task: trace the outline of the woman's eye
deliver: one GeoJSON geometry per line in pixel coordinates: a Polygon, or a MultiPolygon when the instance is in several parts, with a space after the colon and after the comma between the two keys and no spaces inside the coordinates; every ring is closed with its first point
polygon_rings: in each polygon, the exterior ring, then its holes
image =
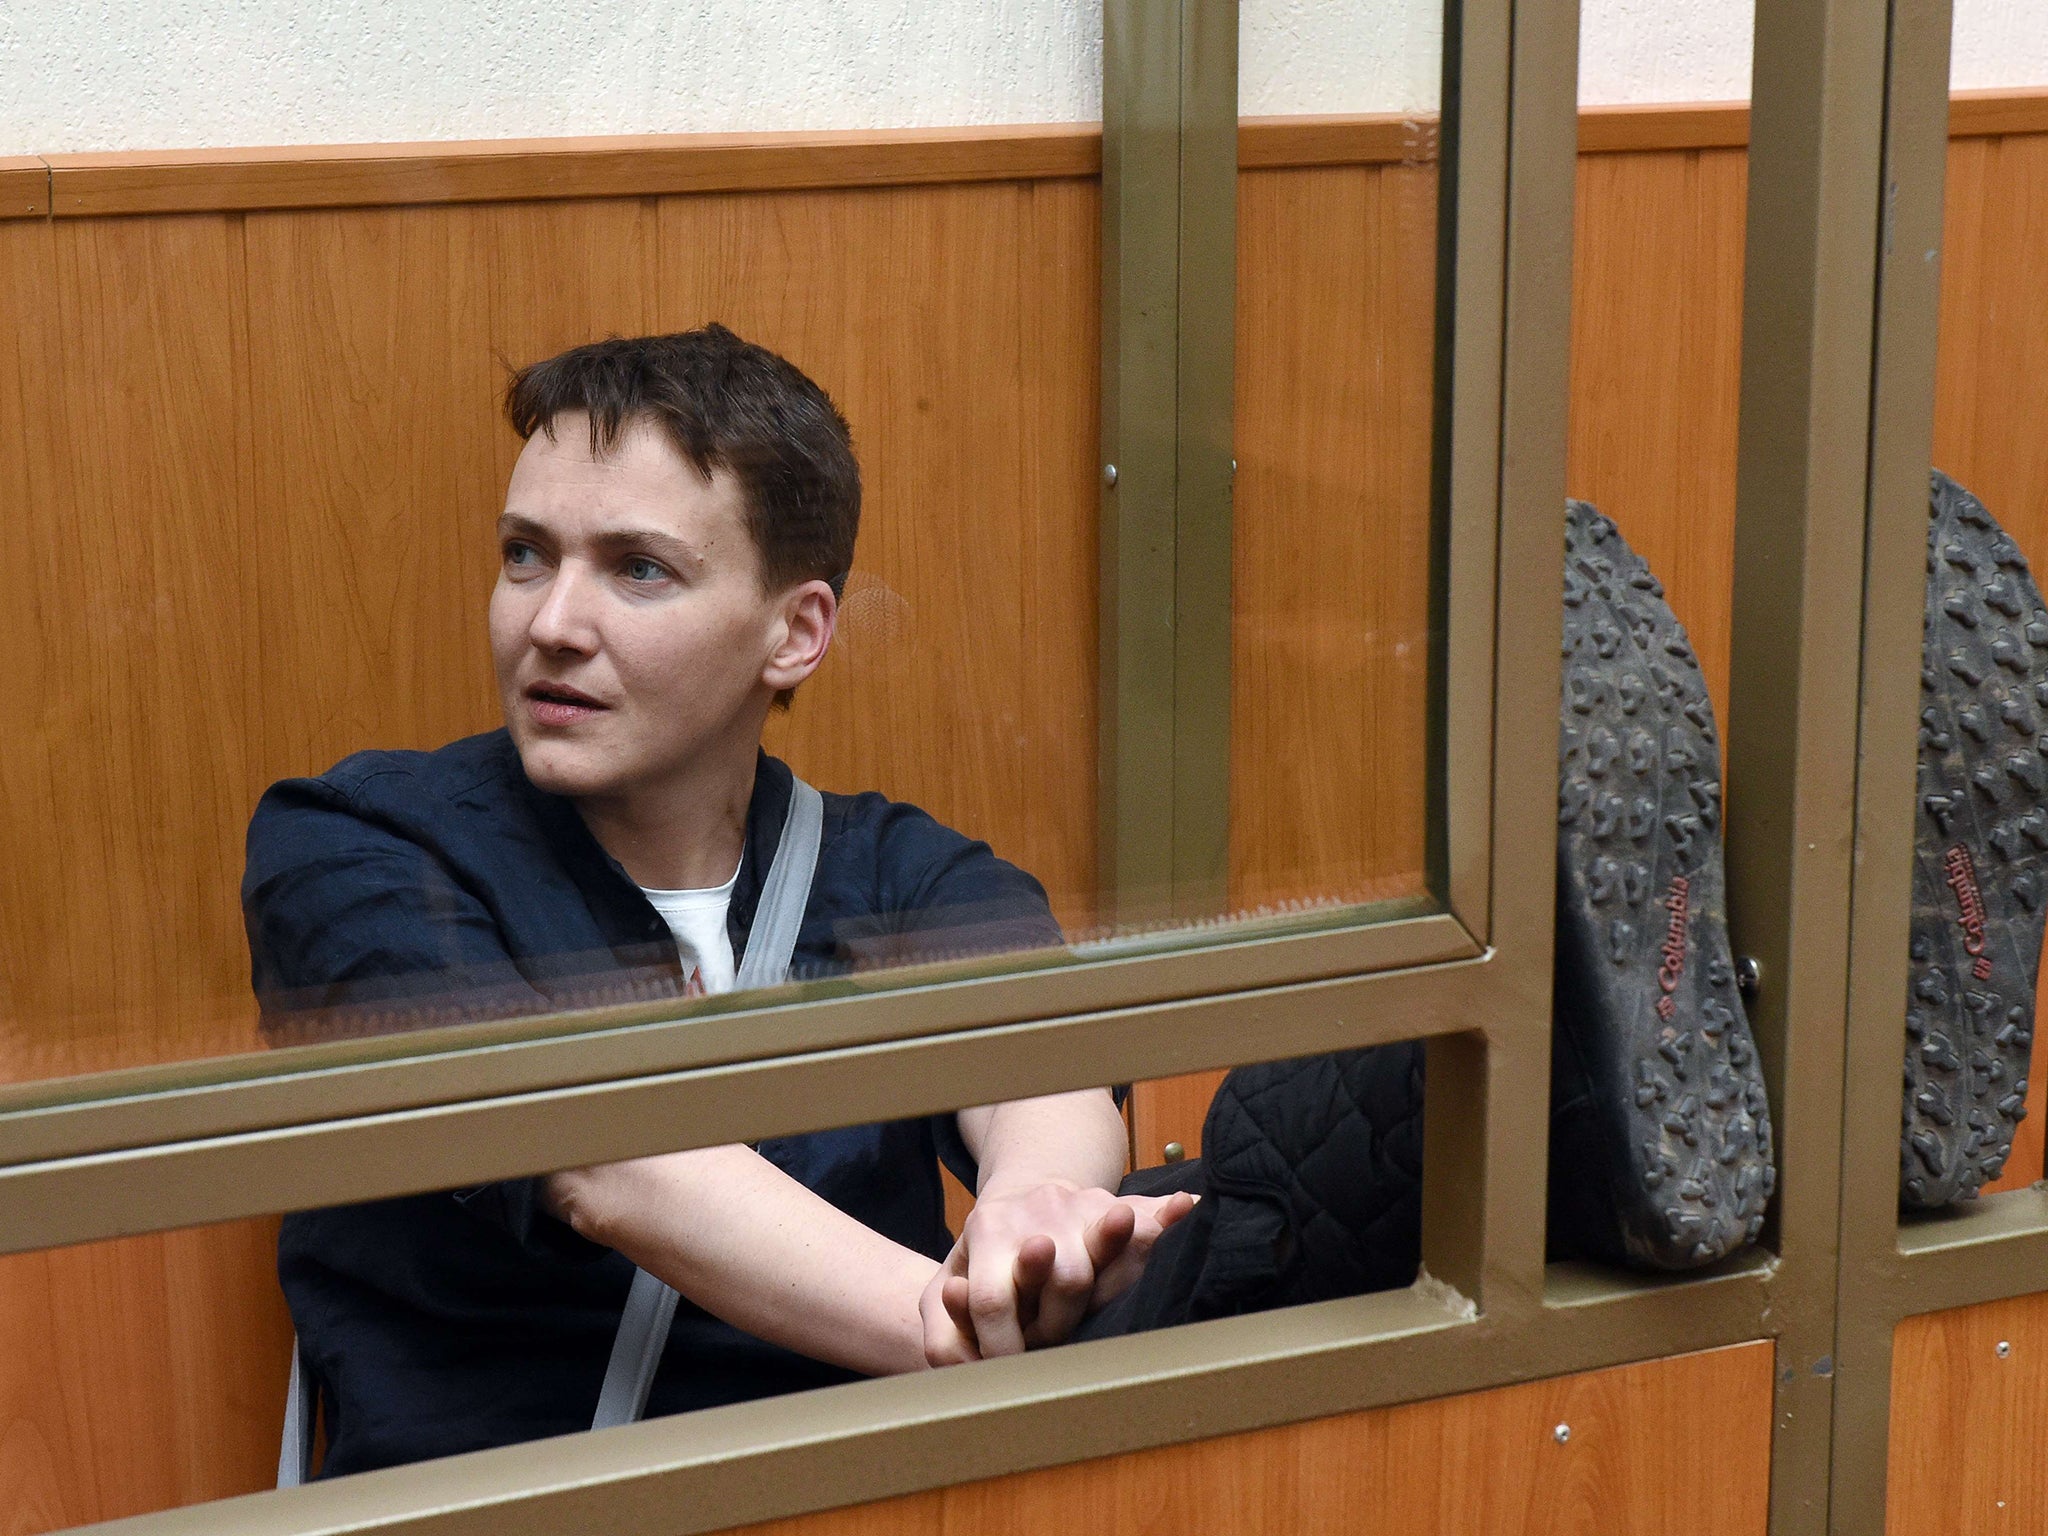
{"type": "Polygon", "coordinates": [[[629,580],[641,583],[655,582],[664,579],[668,574],[665,568],[651,559],[644,557],[631,557],[624,563],[623,571],[629,580]]]}

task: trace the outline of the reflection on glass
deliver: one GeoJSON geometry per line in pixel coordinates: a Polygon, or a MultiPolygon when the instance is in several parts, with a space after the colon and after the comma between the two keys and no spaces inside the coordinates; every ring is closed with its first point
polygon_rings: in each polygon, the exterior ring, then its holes
{"type": "MultiPolygon", "coordinates": [[[[0,227],[0,274],[36,301],[0,306],[0,341],[43,383],[0,400],[19,452],[0,461],[0,498],[30,511],[33,715],[7,753],[0,897],[0,1083],[250,1054],[219,1072],[262,1071],[260,1047],[684,995],[738,977],[790,778],[772,763],[744,790],[727,686],[705,669],[763,638],[724,609],[690,640],[630,653],[635,708],[673,718],[668,745],[622,730],[603,771],[529,761],[540,740],[622,726],[621,700],[516,694],[570,679],[562,665],[493,677],[491,571],[527,595],[551,548],[500,550],[492,523],[541,459],[494,411],[503,372],[598,337],[678,334],[715,316],[813,376],[852,423],[862,488],[860,541],[763,574],[780,595],[815,582],[789,633],[831,637],[789,710],[768,709],[758,744],[830,796],[818,887],[790,966],[798,980],[929,960],[1027,951],[1096,954],[1133,936],[1106,915],[1147,909],[1147,892],[1105,894],[1098,841],[1099,191],[1064,172],[1014,186],[430,205],[0,227]],[[654,832],[616,791],[619,774],[662,777],[677,794],[725,787],[654,832]],[[1015,252],[1000,273],[972,254],[1015,252]]],[[[1211,680],[1227,717],[1227,881],[1201,912],[1158,901],[1175,921],[1280,914],[1341,921],[1357,902],[1425,894],[1439,8],[1401,2],[1337,24],[1316,7],[1245,8],[1246,144],[1293,112],[1348,113],[1340,145],[1320,118],[1316,156],[1249,152],[1240,181],[1234,526],[1229,561],[1231,665],[1211,680]]],[[[714,600],[720,558],[764,551],[722,535],[665,598],[645,576],[606,578],[639,647],[650,615],[714,600]]],[[[683,451],[664,471],[730,524],[741,470],[782,485],[784,460],[701,476],[683,451]]],[[[615,480],[658,435],[624,418],[579,468],[615,480]]],[[[567,461],[580,427],[536,438],[567,461]]],[[[578,595],[595,550],[571,558],[578,595]]]]}

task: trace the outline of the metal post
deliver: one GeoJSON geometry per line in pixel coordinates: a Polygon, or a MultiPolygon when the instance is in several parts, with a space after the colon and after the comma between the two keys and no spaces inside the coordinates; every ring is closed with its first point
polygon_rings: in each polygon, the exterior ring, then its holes
{"type": "Polygon", "coordinates": [[[1854,739],[1864,539],[1885,36],[1885,0],[1776,0],[1757,13],[1750,162],[1728,754],[1729,915],[1736,949],[1761,961],[1763,985],[1753,1011],[1786,1175],[1775,1216],[1783,1326],[1778,1345],[1771,1530],[1779,1535],[1825,1529],[1830,1448],[1848,925],[1855,773],[1844,744],[1854,739]]]}
{"type": "Polygon", "coordinates": [[[1102,917],[1124,923],[1218,912],[1226,896],[1228,867],[1232,400],[1234,363],[1237,7],[1234,0],[1107,0],[1104,11],[1102,501],[1100,544],[1099,885],[1102,917]]]}

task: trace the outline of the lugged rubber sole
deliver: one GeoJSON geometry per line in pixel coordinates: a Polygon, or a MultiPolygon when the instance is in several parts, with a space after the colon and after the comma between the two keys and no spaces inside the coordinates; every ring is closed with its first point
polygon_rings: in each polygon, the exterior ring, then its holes
{"type": "Polygon", "coordinates": [[[1936,470],[1931,482],[1915,854],[1901,1144],[1901,1202],[1908,1207],[1932,1207],[1971,1197],[2004,1166],[2018,1122],[2023,1118],[2048,881],[2042,867],[2048,836],[2048,614],[2023,554],[1973,495],[1936,470]]]}
{"type": "Polygon", "coordinates": [[[1661,585],[1608,519],[1583,502],[1567,508],[1560,764],[1556,1027],[1584,1066],[1595,1130],[1579,1159],[1602,1166],[1553,1169],[1553,1180],[1602,1181],[1615,1241],[1605,1255],[1656,1268],[1688,1268],[1712,1262],[1757,1237],[1776,1180],[1768,1100],[1737,986],[1726,932],[1721,852],[1719,762],[1711,703],[1686,634],[1662,598],[1661,585]]]}

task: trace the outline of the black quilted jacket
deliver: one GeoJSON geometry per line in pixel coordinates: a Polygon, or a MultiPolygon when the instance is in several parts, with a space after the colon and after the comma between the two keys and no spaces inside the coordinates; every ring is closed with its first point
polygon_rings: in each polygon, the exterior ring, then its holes
{"type": "Polygon", "coordinates": [[[1406,1285],[1415,1277],[1419,1257],[1422,1153],[1422,1045],[1409,1043],[1239,1068],[1226,1077],[1205,1118],[1201,1166],[1147,1170],[1124,1183],[1127,1194],[1193,1187],[1203,1196],[1194,1213],[1163,1236],[1140,1282],[1088,1321],[1080,1336],[1093,1338],[1406,1285]]]}

